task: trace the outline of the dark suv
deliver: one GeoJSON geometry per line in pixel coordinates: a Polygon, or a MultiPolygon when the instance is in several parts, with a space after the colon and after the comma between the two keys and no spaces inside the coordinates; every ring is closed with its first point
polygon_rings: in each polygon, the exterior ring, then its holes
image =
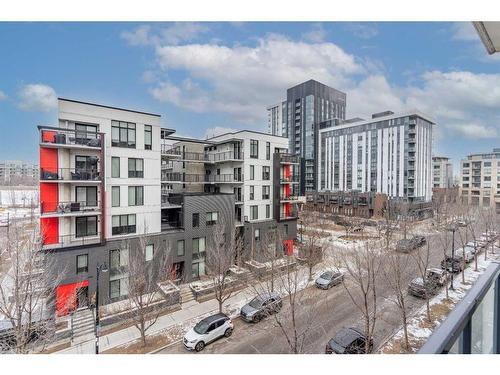
{"type": "MultiPolygon", "coordinates": [[[[366,338],[364,334],[358,329],[353,327],[343,328],[327,343],[325,350],[325,354],[366,354],[366,338]]],[[[369,347],[369,352],[371,352],[373,348],[373,340],[370,340],[369,347]]]]}
{"type": "Polygon", "coordinates": [[[441,267],[442,269],[452,273],[458,273],[462,271],[464,266],[463,264],[464,262],[463,257],[456,254],[454,258],[450,257],[452,256],[447,256],[446,259],[442,260],[441,263],[441,267]]]}
{"type": "Polygon", "coordinates": [[[259,295],[252,299],[249,303],[245,305],[241,308],[240,315],[243,320],[247,322],[252,322],[257,323],[263,318],[277,312],[281,309],[282,305],[282,298],[276,293],[272,292],[261,295],[259,295]]]}

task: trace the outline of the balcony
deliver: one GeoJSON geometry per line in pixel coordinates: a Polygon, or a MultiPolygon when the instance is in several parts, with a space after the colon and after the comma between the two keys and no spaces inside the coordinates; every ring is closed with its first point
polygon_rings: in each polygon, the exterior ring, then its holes
{"type": "Polygon", "coordinates": [[[243,152],[233,151],[228,151],[224,152],[221,152],[213,154],[209,154],[211,159],[214,163],[226,162],[235,161],[242,161],[244,158],[244,154],[243,152]]]}
{"type": "Polygon", "coordinates": [[[206,174],[187,174],[176,172],[171,173],[165,173],[162,177],[162,182],[173,183],[211,184],[224,183],[243,183],[243,174],[239,175],[229,174],[212,175],[206,174]]]}
{"type": "Polygon", "coordinates": [[[280,197],[280,202],[284,203],[287,202],[297,202],[299,200],[298,196],[294,195],[290,195],[286,196],[285,194],[281,194],[280,197]]]}
{"type": "Polygon", "coordinates": [[[280,154],[280,163],[283,164],[299,164],[299,157],[294,155],[286,154],[280,154]]]}
{"type": "Polygon", "coordinates": [[[299,183],[299,176],[295,175],[292,175],[287,177],[285,176],[281,176],[280,179],[280,183],[282,184],[299,183]]]}
{"type": "Polygon", "coordinates": [[[52,238],[48,235],[45,239],[46,244],[42,245],[44,250],[55,249],[69,247],[83,246],[102,243],[99,231],[96,235],[82,236],[78,236],[78,238],[75,234],[65,235],[61,235],[56,238],[52,238]],[[54,242],[52,243],[46,243],[48,242],[54,242]]]}
{"type": "Polygon", "coordinates": [[[50,170],[42,168],[40,172],[40,182],[55,182],[53,183],[61,182],[77,183],[79,184],[84,183],[93,184],[97,183],[101,183],[102,179],[101,173],[96,169],[65,168],[58,168],[54,170],[50,170]]]}
{"type": "Polygon", "coordinates": [[[85,216],[89,216],[99,214],[101,210],[97,202],[53,202],[42,201],[40,204],[40,209],[41,217],[60,217],[85,216]]]}
{"type": "Polygon", "coordinates": [[[40,131],[40,146],[51,148],[85,149],[101,150],[102,148],[104,137],[103,133],[80,131],[70,129],[66,129],[46,127],[39,127],[40,131]]]}

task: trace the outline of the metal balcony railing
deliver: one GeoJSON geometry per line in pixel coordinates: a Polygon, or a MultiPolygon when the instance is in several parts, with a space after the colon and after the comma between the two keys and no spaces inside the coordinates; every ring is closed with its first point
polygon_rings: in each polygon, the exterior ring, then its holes
{"type": "Polygon", "coordinates": [[[298,164],[299,162],[299,157],[294,155],[286,154],[281,154],[280,157],[281,160],[279,161],[283,164],[298,164]]]}
{"type": "Polygon", "coordinates": [[[203,174],[187,174],[176,172],[170,173],[164,173],[162,177],[163,181],[175,182],[186,183],[220,183],[243,182],[243,174],[239,175],[229,174],[211,175],[203,174]]]}
{"type": "Polygon", "coordinates": [[[283,183],[299,182],[299,178],[300,179],[298,175],[292,175],[287,177],[285,176],[280,176],[280,182],[283,183]]]}
{"type": "Polygon", "coordinates": [[[53,213],[64,214],[78,212],[99,212],[100,208],[97,201],[66,202],[62,202],[60,201],[56,202],[46,201],[40,201],[41,214],[53,213]]]}
{"type": "Polygon", "coordinates": [[[216,162],[230,161],[239,160],[243,160],[244,158],[244,153],[241,151],[224,151],[226,152],[221,152],[213,154],[210,154],[211,161],[216,162]]]}
{"type": "Polygon", "coordinates": [[[101,241],[100,232],[96,232],[98,233],[87,235],[78,235],[74,234],[55,236],[47,235],[44,239],[44,243],[43,247],[46,249],[60,248],[65,247],[81,246],[100,243],[101,241]]]}
{"type": "Polygon", "coordinates": [[[50,170],[42,168],[40,172],[40,180],[44,180],[48,181],[52,180],[75,181],[101,181],[102,177],[100,173],[97,169],[90,169],[68,168],[58,168],[54,170],[50,170]]]}
{"type": "Polygon", "coordinates": [[[72,129],[48,128],[40,128],[40,144],[47,144],[65,146],[63,145],[82,146],[92,148],[101,149],[102,147],[104,135],[102,133],[74,130],[72,129]]]}

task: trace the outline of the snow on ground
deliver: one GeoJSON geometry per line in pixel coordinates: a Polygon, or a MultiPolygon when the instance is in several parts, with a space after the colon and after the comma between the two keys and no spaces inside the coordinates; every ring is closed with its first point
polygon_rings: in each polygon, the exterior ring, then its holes
{"type": "Polygon", "coordinates": [[[2,187],[0,190],[0,206],[5,207],[10,207],[14,206],[21,207],[30,207],[31,203],[38,204],[38,191],[36,188],[30,189],[19,189],[19,190],[14,187],[2,187]]]}
{"type": "MultiPolygon", "coordinates": [[[[469,265],[464,272],[465,283],[462,282],[462,277],[461,273],[455,274],[454,281],[454,290],[448,290],[449,299],[446,298],[446,289],[442,288],[441,292],[430,300],[430,307],[433,320],[431,325],[427,320],[427,312],[425,303],[413,316],[410,320],[408,326],[409,339],[412,351],[417,352],[421,346],[438,326],[445,320],[449,312],[461,301],[478,278],[486,269],[492,261],[500,259],[500,248],[495,246],[494,253],[488,252],[488,258],[484,260],[484,252],[478,253],[478,272],[474,271],[475,266],[473,260],[469,265]]],[[[391,353],[398,350],[404,339],[404,332],[402,326],[387,343],[381,348],[381,352],[386,353],[391,353]]]]}
{"type": "Polygon", "coordinates": [[[0,208],[0,226],[5,226],[9,223],[7,222],[15,219],[18,220],[30,220],[33,211],[33,218],[35,218],[40,214],[37,208],[32,209],[30,208],[0,208]]]}

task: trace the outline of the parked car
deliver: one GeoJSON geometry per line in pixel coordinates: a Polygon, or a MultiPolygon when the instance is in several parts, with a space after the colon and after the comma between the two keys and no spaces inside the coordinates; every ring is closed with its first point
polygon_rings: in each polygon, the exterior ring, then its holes
{"type": "Polygon", "coordinates": [[[474,248],[467,247],[462,251],[459,252],[465,257],[466,264],[467,263],[469,263],[474,260],[474,256],[475,252],[474,248]]]}
{"type": "Polygon", "coordinates": [[[437,293],[438,289],[446,283],[447,279],[447,275],[446,271],[440,269],[432,268],[427,270],[425,281],[420,277],[414,279],[409,283],[408,288],[408,294],[421,298],[427,298],[437,293]]]}
{"type": "Polygon", "coordinates": [[[426,240],[424,236],[414,236],[413,238],[409,239],[402,239],[398,241],[397,242],[396,246],[396,250],[402,252],[407,253],[411,251],[426,244],[426,240]]]}
{"type": "Polygon", "coordinates": [[[234,327],[232,322],[228,316],[222,313],[219,313],[205,318],[199,322],[184,335],[183,342],[184,346],[189,350],[194,350],[197,352],[201,351],[208,344],[223,336],[227,337],[231,336],[234,327]]]}
{"type": "MultiPolygon", "coordinates": [[[[364,334],[358,329],[353,327],[343,328],[327,343],[325,350],[325,354],[366,354],[366,338],[364,334]]],[[[369,352],[371,352],[373,345],[373,340],[370,340],[369,347],[369,352]]]]}
{"type": "Polygon", "coordinates": [[[344,278],[344,274],[341,272],[327,271],[323,273],[315,280],[315,286],[321,289],[325,289],[325,290],[330,288],[333,286],[338,285],[342,282],[344,278]]]}
{"type": "Polygon", "coordinates": [[[459,220],[456,222],[459,227],[466,227],[468,225],[468,221],[466,220],[459,220]]]}
{"type": "Polygon", "coordinates": [[[448,272],[457,273],[462,271],[463,269],[463,257],[459,255],[455,255],[454,259],[450,256],[447,256],[446,259],[441,261],[441,267],[443,270],[447,270],[448,272]]]}
{"type": "Polygon", "coordinates": [[[281,309],[282,305],[282,300],[280,296],[276,293],[272,292],[272,293],[257,296],[248,303],[241,308],[240,315],[243,320],[247,322],[252,322],[256,323],[265,317],[277,312],[281,309]]]}

